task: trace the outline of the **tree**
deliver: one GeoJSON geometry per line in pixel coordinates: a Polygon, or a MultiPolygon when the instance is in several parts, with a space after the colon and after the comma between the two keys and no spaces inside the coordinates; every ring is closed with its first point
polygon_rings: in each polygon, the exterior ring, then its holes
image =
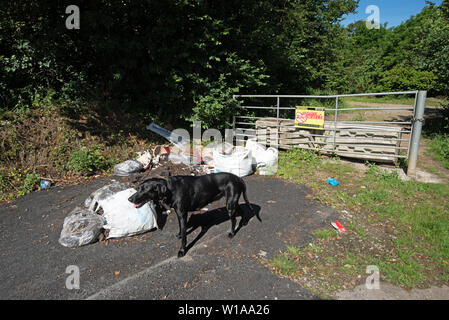
{"type": "Polygon", "coordinates": [[[342,15],[355,10],[356,0],[299,1],[285,0],[212,1],[208,0],[125,0],[77,1],[81,16],[81,29],[68,31],[65,26],[67,2],[47,0],[32,0],[27,2],[10,2],[5,4],[0,17],[1,39],[7,49],[0,53],[0,85],[3,108],[13,109],[17,104],[30,105],[36,96],[43,96],[49,92],[61,102],[76,101],[97,105],[103,110],[114,108],[134,112],[145,110],[155,120],[165,122],[183,122],[201,118],[207,126],[224,126],[235,103],[230,100],[232,92],[291,92],[300,93],[320,88],[325,81],[325,70],[338,58],[337,45],[331,40],[342,31],[337,24],[342,15]]]}

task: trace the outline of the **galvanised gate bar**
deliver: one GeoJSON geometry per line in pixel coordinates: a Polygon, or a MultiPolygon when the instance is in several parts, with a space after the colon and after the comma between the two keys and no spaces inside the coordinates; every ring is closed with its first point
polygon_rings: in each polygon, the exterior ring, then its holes
{"type": "Polygon", "coordinates": [[[233,95],[234,99],[242,100],[241,113],[233,117],[233,127],[236,132],[236,138],[239,143],[243,142],[245,138],[253,139],[260,143],[283,149],[299,148],[317,151],[324,154],[381,162],[396,162],[402,159],[408,159],[407,175],[413,175],[415,172],[427,93],[426,91],[406,91],[404,92],[393,92],[335,95],[322,96],[318,95],[233,95]],[[344,98],[371,96],[398,96],[401,95],[414,95],[414,104],[409,106],[396,105],[376,106],[365,106],[360,101],[361,107],[339,106],[339,102],[344,98]],[[306,99],[313,99],[315,110],[325,111],[324,129],[304,129],[295,127],[295,112],[297,105],[308,109],[307,103],[301,104],[306,99]],[[316,106],[316,100],[325,99],[323,106],[316,106]],[[363,113],[369,113],[370,120],[365,120],[363,113]],[[328,100],[335,100],[335,108],[332,103],[328,100]]]}

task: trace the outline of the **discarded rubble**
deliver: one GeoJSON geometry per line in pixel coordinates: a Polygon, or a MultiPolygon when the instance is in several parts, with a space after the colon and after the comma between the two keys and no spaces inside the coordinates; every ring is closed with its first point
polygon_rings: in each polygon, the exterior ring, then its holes
{"type": "Polygon", "coordinates": [[[215,172],[231,172],[241,177],[251,174],[257,169],[262,174],[272,174],[276,173],[278,153],[276,149],[265,147],[255,142],[248,142],[247,147],[235,146],[228,143],[213,143],[206,147],[201,146],[192,150],[187,142],[186,138],[162,128],[153,123],[147,128],[159,134],[175,145],[172,147],[160,145],[137,154],[137,159],[127,160],[114,166],[113,170],[114,176],[118,180],[95,191],[84,201],[85,210],[77,207],[65,219],[59,242],[64,246],[73,247],[85,245],[99,240],[124,237],[139,234],[157,228],[157,213],[163,211],[158,205],[152,201],[137,209],[128,199],[136,191],[135,187],[147,179],[181,175],[199,176],[215,172]]]}

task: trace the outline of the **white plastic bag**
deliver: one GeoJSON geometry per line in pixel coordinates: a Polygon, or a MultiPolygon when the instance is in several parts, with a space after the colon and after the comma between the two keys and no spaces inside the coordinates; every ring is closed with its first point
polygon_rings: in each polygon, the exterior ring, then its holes
{"type": "Polygon", "coordinates": [[[215,148],[213,154],[214,160],[215,172],[227,172],[232,173],[240,177],[248,175],[252,173],[252,158],[251,151],[246,148],[238,146],[234,148],[233,152],[230,154],[225,154],[219,148],[215,148]]]}
{"type": "Polygon", "coordinates": [[[273,175],[277,172],[278,156],[278,150],[272,147],[266,148],[262,145],[258,143],[253,140],[248,140],[246,143],[246,147],[252,152],[253,160],[253,166],[258,169],[260,175],[273,175]]]}
{"type": "Polygon", "coordinates": [[[115,175],[120,176],[129,176],[130,174],[140,172],[143,168],[144,166],[139,161],[133,160],[127,160],[114,166],[113,170],[115,175]]]}
{"type": "Polygon", "coordinates": [[[90,210],[82,209],[77,207],[65,218],[59,241],[60,244],[66,247],[73,247],[82,246],[96,241],[98,238],[105,222],[104,218],[90,210]]]}
{"type": "Polygon", "coordinates": [[[133,187],[119,192],[105,199],[99,200],[99,205],[103,210],[103,216],[106,221],[103,228],[109,230],[108,238],[117,238],[139,234],[158,227],[155,216],[156,212],[154,202],[147,203],[139,208],[135,208],[133,203],[129,202],[127,199],[137,191],[133,187]]]}
{"type": "Polygon", "coordinates": [[[123,183],[115,182],[113,183],[105,186],[91,193],[89,197],[85,200],[84,204],[87,209],[97,212],[99,208],[98,203],[99,200],[102,200],[110,197],[116,193],[127,189],[131,186],[129,183],[123,183]]]}
{"type": "Polygon", "coordinates": [[[260,175],[272,175],[276,174],[278,167],[278,150],[272,147],[269,147],[265,152],[260,160],[258,164],[258,170],[260,175]]]}
{"type": "Polygon", "coordinates": [[[256,142],[253,140],[247,140],[246,144],[246,148],[247,148],[252,151],[251,152],[253,158],[252,165],[253,163],[253,168],[254,170],[258,168],[259,167],[261,163],[263,163],[266,150],[265,146],[256,142]]]}

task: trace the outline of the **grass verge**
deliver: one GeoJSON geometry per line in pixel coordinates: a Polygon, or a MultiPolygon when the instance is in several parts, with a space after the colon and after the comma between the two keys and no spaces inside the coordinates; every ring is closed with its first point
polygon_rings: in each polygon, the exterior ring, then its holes
{"type": "MultiPolygon", "coordinates": [[[[394,96],[388,95],[386,96],[371,96],[351,97],[341,98],[345,102],[351,101],[358,102],[375,103],[390,104],[396,104],[413,105],[415,101],[414,95],[404,95],[394,96]]],[[[426,100],[426,106],[439,107],[443,103],[447,103],[448,101],[442,98],[438,98],[428,97],[426,100]]]]}
{"type": "Polygon", "coordinates": [[[390,173],[370,163],[366,172],[359,172],[340,162],[324,162],[314,153],[304,150],[291,150],[280,154],[278,176],[293,182],[302,183],[314,190],[312,197],[325,204],[333,207],[341,212],[341,220],[349,233],[341,235],[334,231],[331,227],[313,231],[314,241],[307,248],[295,248],[290,244],[283,253],[270,260],[268,264],[275,272],[300,283],[324,297],[330,296],[338,290],[351,288],[364,282],[367,276],[366,268],[372,264],[380,269],[381,279],[405,288],[426,287],[433,285],[448,284],[449,262],[449,185],[420,183],[411,181],[401,181],[396,172],[390,173]],[[340,183],[336,188],[324,182],[329,177],[335,177],[340,183]]]}
{"type": "Polygon", "coordinates": [[[449,134],[434,134],[429,140],[429,155],[435,160],[439,161],[445,168],[449,169],[449,134]]]}

